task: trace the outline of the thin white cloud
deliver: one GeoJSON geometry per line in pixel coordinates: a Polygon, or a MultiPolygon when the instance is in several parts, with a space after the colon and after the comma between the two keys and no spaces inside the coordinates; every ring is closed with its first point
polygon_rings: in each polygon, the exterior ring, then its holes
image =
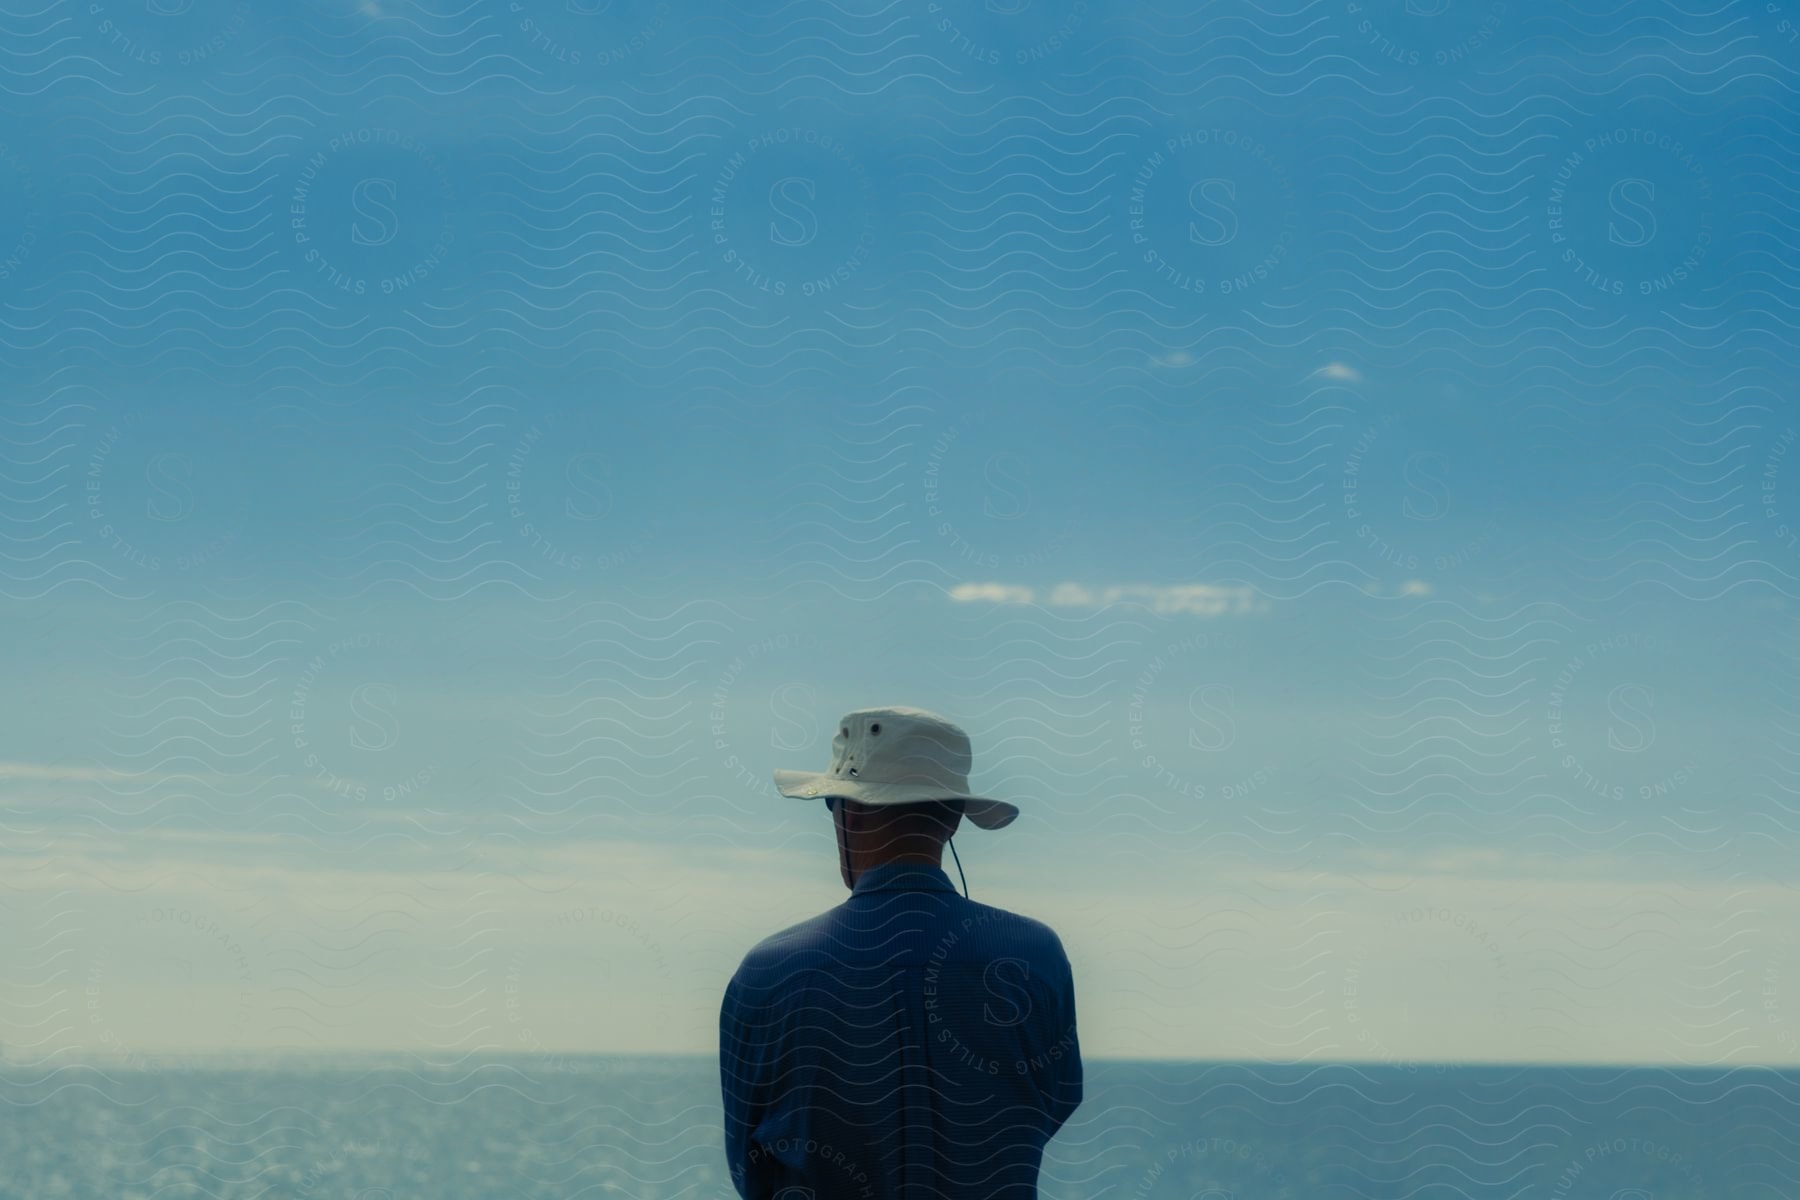
{"type": "Polygon", "coordinates": [[[1027,605],[1037,603],[1033,588],[995,583],[963,583],[951,589],[950,598],[955,603],[989,603],[1027,605]]]}
{"type": "Polygon", "coordinates": [[[1153,365],[1169,368],[1183,368],[1193,365],[1196,360],[1192,354],[1182,350],[1176,350],[1162,356],[1152,356],[1151,361],[1153,365]]]}
{"type": "MultiPolygon", "coordinates": [[[[138,795],[157,784],[208,785],[223,788],[249,788],[271,783],[291,788],[337,794],[331,781],[279,775],[211,771],[200,768],[178,772],[156,771],[129,771],[101,766],[0,760],[0,785],[35,783],[58,785],[103,784],[138,795]]],[[[22,789],[7,793],[14,806],[37,804],[59,808],[84,795],[107,795],[107,789],[86,792],[45,789],[33,792],[22,789]]]]}
{"type": "Polygon", "coordinates": [[[1066,581],[1043,591],[1029,586],[997,583],[965,583],[951,589],[950,598],[957,603],[986,603],[1069,608],[1100,608],[1123,604],[1140,604],[1159,614],[1179,613],[1204,617],[1246,614],[1267,611],[1268,605],[1250,586],[1227,586],[1208,584],[1184,584],[1166,585],[1132,584],[1093,586],[1066,581]]]}
{"type": "Polygon", "coordinates": [[[1363,377],[1359,371],[1346,363],[1338,362],[1331,362],[1313,372],[1315,376],[1342,382],[1361,382],[1363,377]]]}
{"type": "Polygon", "coordinates": [[[62,764],[49,764],[8,761],[0,761],[0,780],[24,780],[58,782],[106,782],[141,781],[150,777],[143,774],[119,771],[111,768],[62,764]]]}
{"type": "Polygon", "coordinates": [[[1427,597],[1433,595],[1435,590],[1432,584],[1426,581],[1413,579],[1403,581],[1391,588],[1378,581],[1372,581],[1364,584],[1362,589],[1365,594],[1371,596],[1391,595],[1397,597],[1427,597]]]}

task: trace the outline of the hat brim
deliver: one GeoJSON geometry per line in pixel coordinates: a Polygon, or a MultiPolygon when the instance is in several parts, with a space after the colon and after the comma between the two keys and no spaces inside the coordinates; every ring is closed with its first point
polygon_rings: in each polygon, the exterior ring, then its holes
{"type": "Polygon", "coordinates": [[[993,830],[1008,826],[1019,814],[1018,807],[1008,802],[988,798],[948,793],[943,788],[924,783],[884,783],[842,778],[819,772],[784,769],[775,769],[772,776],[781,795],[808,800],[821,800],[828,796],[841,796],[872,807],[942,800],[959,800],[963,802],[964,816],[978,827],[993,830]]]}

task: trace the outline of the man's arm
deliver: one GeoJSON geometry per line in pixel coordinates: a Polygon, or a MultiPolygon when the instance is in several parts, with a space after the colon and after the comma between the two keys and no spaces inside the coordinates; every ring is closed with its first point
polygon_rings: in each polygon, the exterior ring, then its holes
{"type": "Polygon", "coordinates": [[[735,973],[726,988],[720,1012],[720,1037],[719,1056],[723,1111],[724,1150],[734,1187],[743,1200],[763,1200],[751,1190],[754,1185],[749,1169],[751,1135],[761,1120],[761,1093],[757,1078],[756,1065],[761,1056],[750,1040],[754,1035],[747,1020],[741,985],[735,973]]]}
{"type": "Polygon", "coordinates": [[[1058,1042],[1053,1055],[1046,1090],[1048,1112],[1053,1122],[1052,1132],[1061,1127],[1072,1115],[1083,1099],[1084,1078],[1077,1027],[1077,1017],[1072,972],[1065,956],[1061,961],[1059,1016],[1057,1031],[1058,1042]]]}

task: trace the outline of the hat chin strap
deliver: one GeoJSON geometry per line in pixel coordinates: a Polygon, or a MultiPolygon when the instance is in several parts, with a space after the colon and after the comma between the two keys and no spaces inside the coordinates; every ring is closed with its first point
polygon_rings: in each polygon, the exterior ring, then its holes
{"type": "Polygon", "coordinates": [[[852,856],[849,849],[847,832],[842,819],[837,812],[837,805],[843,801],[828,802],[834,826],[834,837],[840,858],[841,869],[848,882],[847,886],[853,890],[855,885],[857,874],[852,856]]]}

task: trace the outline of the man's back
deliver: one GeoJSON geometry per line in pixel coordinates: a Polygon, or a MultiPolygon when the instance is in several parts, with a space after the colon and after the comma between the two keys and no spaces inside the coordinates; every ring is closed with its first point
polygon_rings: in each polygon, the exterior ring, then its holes
{"type": "Polygon", "coordinates": [[[1082,1077],[1071,974],[1060,941],[1047,925],[959,897],[938,867],[892,863],[865,871],[843,905],[766,939],[747,955],[728,986],[721,1012],[721,1071],[728,1161],[739,1193],[750,1200],[775,1197],[786,1187],[806,1187],[817,1200],[977,1200],[1034,1197],[1043,1146],[1081,1102],[1082,1077]]]}

